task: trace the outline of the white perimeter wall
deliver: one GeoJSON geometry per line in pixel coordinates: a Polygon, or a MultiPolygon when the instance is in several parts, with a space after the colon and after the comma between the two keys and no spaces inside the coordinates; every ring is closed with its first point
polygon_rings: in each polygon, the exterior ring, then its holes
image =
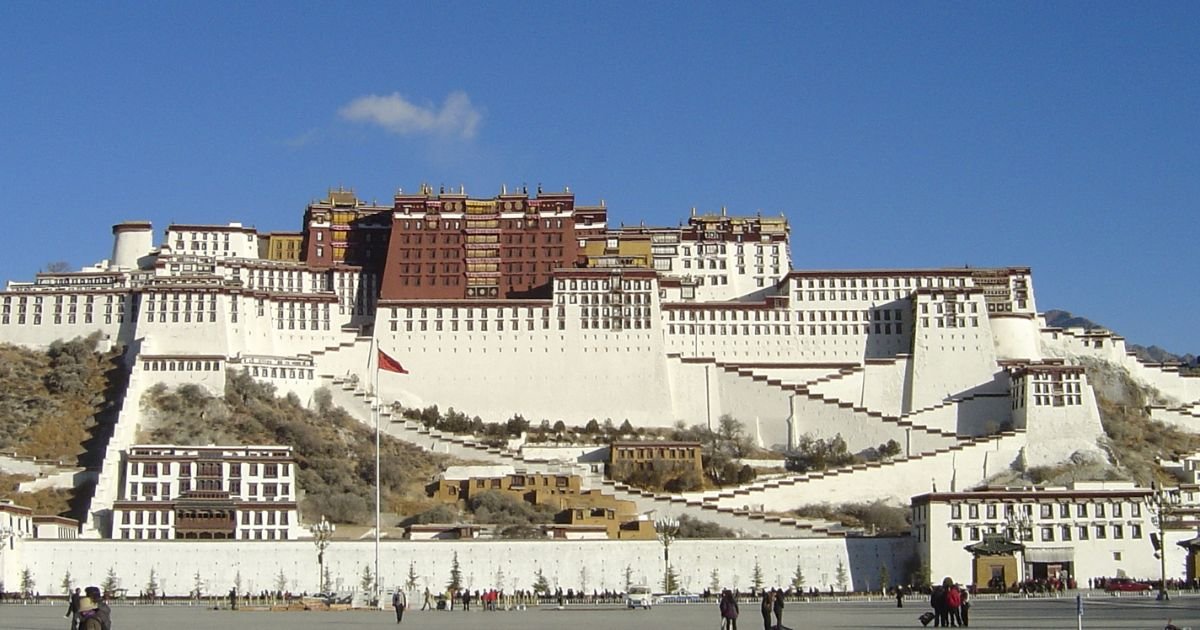
{"type": "MultiPolygon", "coordinates": [[[[191,591],[198,572],[211,594],[224,595],[240,573],[244,591],[272,590],[281,571],[289,577],[288,590],[316,592],[319,569],[313,541],[87,541],[23,540],[14,552],[5,552],[4,583],[18,584],[22,570],[28,568],[44,592],[53,591],[68,570],[79,585],[100,584],[111,568],[124,587],[136,592],[148,583],[152,568],[166,595],[178,596],[191,591]]],[[[553,587],[624,590],[626,567],[631,570],[634,580],[659,588],[664,569],[662,545],[656,541],[384,541],[381,545],[380,567],[383,584],[391,588],[404,583],[412,562],[422,588],[440,589],[449,581],[452,558],[457,553],[465,585],[469,588],[530,589],[540,569],[553,587]],[[504,584],[496,584],[497,572],[503,571],[504,584]]],[[[749,589],[756,562],[760,566],[767,585],[787,586],[799,563],[809,586],[825,589],[835,585],[839,561],[856,590],[877,589],[880,566],[886,567],[890,576],[901,576],[915,549],[910,537],[882,538],[676,540],[671,547],[671,560],[683,587],[696,592],[709,586],[714,568],[723,586],[749,589]]],[[[333,581],[347,590],[357,588],[365,567],[374,564],[373,542],[335,540],[324,553],[333,581]]]]}

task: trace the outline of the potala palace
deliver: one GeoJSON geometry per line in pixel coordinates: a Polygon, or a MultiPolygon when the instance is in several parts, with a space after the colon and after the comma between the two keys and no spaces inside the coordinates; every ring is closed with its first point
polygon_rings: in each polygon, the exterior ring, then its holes
{"type": "MultiPolygon", "coordinates": [[[[380,376],[379,394],[386,405],[449,407],[492,422],[514,415],[581,425],[592,419],[629,420],[634,426],[711,425],[724,413],[746,422],[761,446],[785,450],[803,436],[842,437],[853,452],[894,440],[903,446],[900,457],[847,470],[766,479],[735,489],[663,497],[607,484],[592,473],[586,482],[660,512],[689,513],[765,537],[808,537],[827,577],[844,560],[862,585],[885,563],[899,576],[912,540],[851,541],[822,526],[773,515],[805,504],[883,499],[907,505],[914,494],[963,492],[1010,468],[1055,464],[1071,458],[1103,459],[1101,417],[1079,357],[1105,358],[1172,401],[1154,416],[1185,427],[1195,423],[1200,379],[1183,377],[1174,367],[1144,364],[1128,353],[1119,335],[1047,327],[1038,312],[1032,272],[1028,267],[843,270],[793,270],[786,218],[694,211],[678,227],[610,226],[605,206],[578,206],[572,192],[515,191],[481,199],[424,185],[383,205],[367,204],[350,191],[336,190],[305,208],[300,232],[265,232],[237,223],[218,225],[173,224],[158,234],[147,221],[114,225],[112,258],[73,272],[40,273],[31,281],[10,281],[1,295],[0,340],[31,347],[99,332],[107,345],[124,347],[130,382],[81,537],[111,538],[124,496],[118,464],[136,444],[141,393],[155,384],[198,383],[220,393],[227,370],[242,370],[306,401],[322,386],[365,423],[371,417],[363,390],[373,379],[372,346],[401,362],[409,374],[380,376]],[[858,561],[854,545],[869,545],[871,559],[858,561]]],[[[432,435],[388,414],[386,431],[436,450],[530,467],[565,466],[476,448],[459,437],[432,435]]],[[[290,543],[297,569],[306,575],[310,543],[290,543]]],[[[652,562],[658,547],[653,541],[624,546],[652,562]]],[[[627,563],[615,560],[594,575],[616,577],[627,563]]],[[[512,552],[498,546],[485,562],[512,562],[512,552]]],[[[756,539],[765,559],[786,544],[756,539]]],[[[1115,573],[1122,561],[1105,559],[1090,571],[1115,573]]],[[[296,520],[281,520],[279,531],[300,529],[296,520]]],[[[707,569],[697,566],[697,582],[707,582],[707,569]]],[[[577,542],[579,557],[596,555],[577,542]]],[[[279,571],[268,566],[260,584],[279,571]]],[[[165,550],[174,540],[148,544],[165,550]]],[[[241,556],[268,553],[257,547],[241,556]]]]}

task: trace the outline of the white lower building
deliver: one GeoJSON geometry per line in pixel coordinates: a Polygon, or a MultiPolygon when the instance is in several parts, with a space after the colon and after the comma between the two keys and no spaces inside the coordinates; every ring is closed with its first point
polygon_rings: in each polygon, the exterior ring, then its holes
{"type": "MultiPolygon", "coordinates": [[[[1137,579],[1158,579],[1161,569],[1151,537],[1159,535],[1149,501],[1154,492],[1130,482],[1075,482],[1071,487],[999,489],[921,494],[911,500],[914,541],[919,558],[928,568],[935,583],[945,576],[981,588],[1001,583],[1009,586],[1025,580],[1061,580],[1087,586],[1089,579],[1122,575],[1137,579]],[[1008,549],[994,555],[976,555],[966,548],[997,539],[996,534],[1019,550],[1008,549]]],[[[1190,532],[1168,530],[1167,578],[1182,578],[1186,576],[1184,550],[1173,544],[1190,532]]]]}
{"type": "Polygon", "coordinates": [[[114,502],[112,537],[129,540],[188,539],[288,540],[302,537],[305,533],[300,523],[296,499],[295,464],[291,446],[205,446],[145,445],[130,448],[124,455],[120,500],[114,502]]]}

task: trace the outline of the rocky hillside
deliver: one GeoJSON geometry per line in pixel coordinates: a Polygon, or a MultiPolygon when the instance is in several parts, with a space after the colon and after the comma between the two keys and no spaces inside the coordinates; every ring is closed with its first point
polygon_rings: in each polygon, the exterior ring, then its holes
{"type": "MultiPolygon", "coordinates": [[[[374,470],[374,432],[338,407],[333,407],[328,391],[318,392],[315,409],[308,409],[293,395],[277,397],[273,387],[254,380],[243,372],[229,372],[224,397],[215,397],[198,386],[185,385],[171,390],[162,385],[148,390],[142,402],[148,420],[139,442],[202,445],[284,444],[294,446],[298,462],[297,484],[303,495],[300,508],[306,519],[324,516],[338,523],[365,523],[373,518],[374,470]]],[[[424,491],[425,484],[454,460],[445,456],[428,453],[410,444],[383,434],[381,444],[381,474],[384,511],[404,516],[426,510],[431,504],[424,491]]]]}
{"type": "MultiPolygon", "coordinates": [[[[95,454],[101,451],[115,411],[113,400],[124,385],[125,373],[120,367],[119,351],[104,355],[96,351],[95,337],[54,343],[44,353],[0,343],[0,455],[35,459],[65,468],[88,467],[98,463],[95,454]]],[[[34,479],[26,474],[17,474],[0,464],[0,498],[9,498],[38,512],[79,517],[90,493],[90,488],[47,489],[32,493],[18,493],[18,484],[34,479]]]]}
{"type": "MultiPolygon", "coordinates": [[[[1169,362],[1179,363],[1195,368],[1200,366],[1200,357],[1190,353],[1179,355],[1154,345],[1147,347],[1127,342],[1127,348],[1141,359],[1145,361],[1158,363],[1169,362]]],[[[1044,313],[1047,325],[1062,328],[1105,329],[1109,329],[1084,317],[1074,315],[1070,312],[1062,310],[1049,310],[1044,313]]]]}

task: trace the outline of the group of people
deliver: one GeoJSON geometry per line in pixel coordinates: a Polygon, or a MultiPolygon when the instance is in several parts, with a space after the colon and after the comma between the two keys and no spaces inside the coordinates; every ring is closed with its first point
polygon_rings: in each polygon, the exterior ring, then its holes
{"type": "Polygon", "coordinates": [[[935,627],[969,627],[969,591],[961,585],[955,583],[951,577],[945,577],[941,584],[933,587],[930,602],[933,609],[932,618],[926,615],[921,618],[924,625],[928,625],[928,621],[933,621],[935,627]]]}
{"type": "Polygon", "coordinates": [[[89,585],[81,595],[80,588],[75,588],[68,598],[68,610],[64,617],[71,619],[71,630],[91,630],[97,627],[101,630],[111,630],[111,611],[99,587],[89,585]]]}
{"type": "MultiPolygon", "coordinates": [[[[763,590],[761,594],[760,609],[764,625],[764,630],[785,630],[782,622],[785,605],[785,592],[778,588],[763,590]]],[[[722,620],[723,630],[737,630],[737,621],[740,611],[737,594],[729,589],[724,589],[718,599],[718,606],[722,620]]]]}

